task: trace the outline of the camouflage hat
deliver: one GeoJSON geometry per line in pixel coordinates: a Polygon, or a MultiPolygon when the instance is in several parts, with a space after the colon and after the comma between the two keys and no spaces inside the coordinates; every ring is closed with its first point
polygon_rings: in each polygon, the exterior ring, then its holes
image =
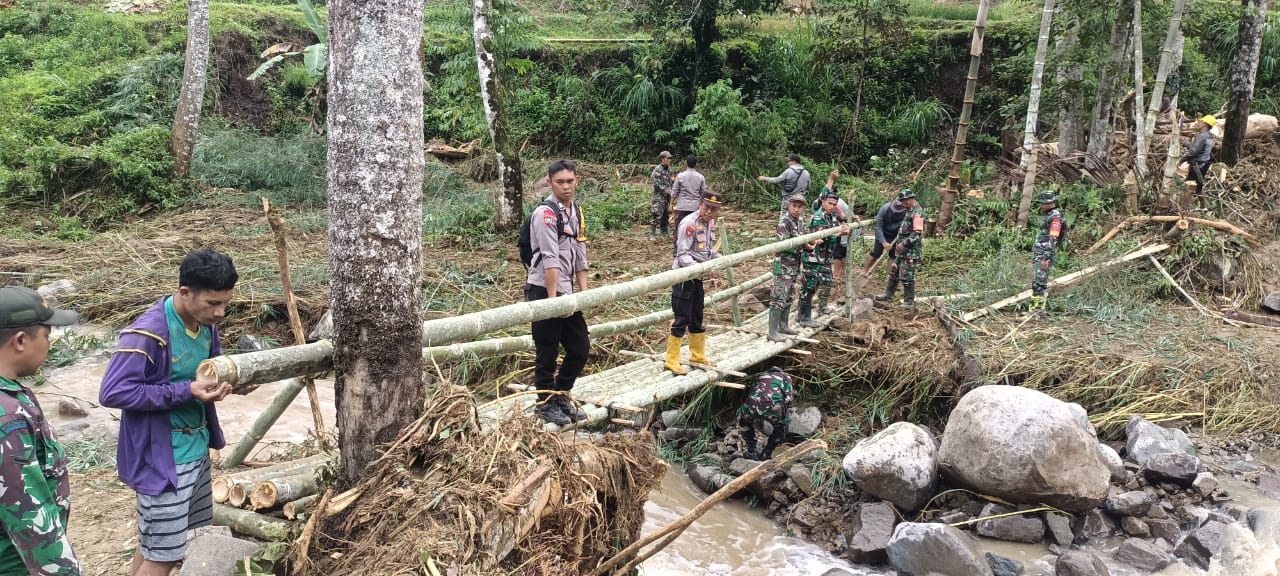
{"type": "Polygon", "coordinates": [[[709,191],[701,195],[701,201],[706,204],[713,206],[722,206],[724,202],[724,197],[721,193],[709,191]]]}
{"type": "Polygon", "coordinates": [[[807,204],[807,200],[803,194],[798,193],[793,195],[788,198],[788,202],[791,203],[807,204]]]}
{"type": "Polygon", "coordinates": [[[838,193],[834,190],[828,189],[824,189],[819,198],[820,201],[828,199],[839,199],[838,193]]]}
{"type": "Polygon", "coordinates": [[[37,325],[66,326],[75,324],[79,319],[76,313],[51,307],[45,299],[36,291],[25,287],[0,287],[0,329],[17,328],[37,325]]]}
{"type": "Polygon", "coordinates": [[[1043,190],[1038,193],[1036,197],[1036,202],[1040,204],[1045,204],[1056,203],[1057,199],[1057,195],[1051,190],[1043,190]]]}
{"type": "Polygon", "coordinates": [[[668,151],[663,151],[659,153],[659,158],[668,158],[672,157],[672,154],[668,151]]]}
{"type": "Polygon", "coordinates": [[[897,194],[897,199],[901,201],[904,200],[917,198],[913,191],[909,188],[904,188],[897,194]]]}

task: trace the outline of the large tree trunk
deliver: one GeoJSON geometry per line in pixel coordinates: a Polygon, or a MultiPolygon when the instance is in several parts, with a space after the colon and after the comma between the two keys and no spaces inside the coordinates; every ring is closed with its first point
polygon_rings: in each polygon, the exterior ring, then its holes
{"type": "MultiPolygon", "coordinates": [[[[1171,197],[1179,183],[1175,180],[1176,172],[1183,149],[1180,137],[1182,125],[1182,121],[1177,111],[1177,95],[1170,101],[1170,114],[1171,120],[1169,145],[1166,150],[1166,160],[1163,175],[1155,194],[1155,211],[1166,211],[1172,206],[1171,197]]],[[[1171,66],[1176,67],[1180,65],[1182,60],[1184,38],[1179,32],[1174,49],[1171,66]]]]}
{"type": "Polygon", "coordinates": [[[1079,48],[1079,19],[1068,11],[1063,10],[1068,22],[1054,44],[1058,63],[1056,82],[1058,86],[1059,109],[1058,116],[1058,152],[1060,158],[1066,158],[1082,150],[1084,142],[1083,93],[1083,69],[1079,58],[1074,54],[1079,48]]]}
{"type": "Polygon", "coordinates": [[[1163,94],[1169,73],[1179,64],[1174,59],[1175,51],[1180,51],[1179,47],[1182,39],[1181,32],[1181,23],[1187,0],[1174,0],[1166,37],[1161,49],[1161,56],[1144,123],[1144,139],[1145,149],[1140,147],[1140,152],[1145,155],[1149,150],[1157,121],[1163,102],[1163,94]]]}
{"type": "Polygon", "coordinates": [[[1019,166],[1024,178],[1016,225],[1021,229],[1027,225],[1034,190],[1036,133],[1042,87],[1042,81],[1055,4],[1054,0],[1045,0],[1043,10],[1033,68],[1033,72],[1024,131],[1023,154],[1019,166]]]}
{"type": "Polygon", "coordinates": [[[984,32],[991,0],[980,0],[979,7],[972,37],[970,53],[971,57],[968,72],[965,92],[951,160],[951,167],[947,186],[942,195],[942,204],[936,227],[937,233],[942,233],[952,218],[955,204],[960,188],[960,168],[963,158],[974,98],[983,49],[984,32]]]}
{"type": "Polygon", "coordinates": [[[489,16],[492,12],[492,0],[473,0],[473,34],[482,100],[490,135],[495,151],[500,179],[504,189],[497,197],[493,228],[498,232],[514,230],[520,225],[523,214],[522,202],[523,191],[520,159],[517,152],[511,148],[499,73],[492,47],[493,33],[489,24],[489,16]]]}
{"type": "Polygon", "coordinates": [[[1098,74],[1097,98],[1094,106],[1090,131],[1088,139],[1086,165],[1092,169],[1100,168],[1099,163],[1105,161],[1111,134],[1110,128],[1116,99],[1123,84],[1123,73],[1125,66],[1125,57],[1131,36],[1133,12],[1128,0],[1118,0],[1116,16],[1109,43],[1110,51],[1098,74]]]}
{"type": "Polygon", "coordinates": [[[375,446],[390,441],[417,418],[424,394],[422,370],[420,300],[421,252],[421,202],[424,164],[423,79],[419,55],[423,34],[423,3],[410,0],[334,0],[329,9],[328,115],[329,247],[335,337],[333,341],[340,449],[339,483],[350,486],[378,455],[375,446]]]}
{"type": "Polygon", "coordinates": [[[207,78],[208,57],[210,46],[209,7],[208,0],[189,0],[188,11],[187,42],[182,83],[174,118],[169,148],[174,157],[173,171],[174,177],[185,178],[189,172],[197,136],[207,78]]]}
{"type": "Polygon", "coordinates": [[[1143,39],[1141,10],[1142,0],[1133,0],[1133,66],[1135,91],[1134,114],[1134,132],[1136,139],[1135,175],[1138,185],[1127,199],[1129,214],[1137,213],[1138,203],[1137,190],[1143,186],[1146,179],[1147,166],[1144,119],[1144,84],[1143,80],[1144,68],[1142,40],[1143,39]]]}
{"type": "Polygon", "coordinates": [[[1243,155],[1243,146],[1255,83],[1263,34],[1268,8],[1268,0],[1242,0],[1242,13],[1238,31],[1236,47],[1231,66],[1230,87],[1220,161],[1233,166],[1243,155]]]}
{"type": "Polygon", "coordinates": [[[859,66],[854,107],[852,113],[850,129],[850,139],[852,143],[852,155],[856,157],[859,142],[858,129],[862,104],[868,46],[868,40],[869,26],[868,19],[864,16],[862,26],[862,35],[859,66]]]}

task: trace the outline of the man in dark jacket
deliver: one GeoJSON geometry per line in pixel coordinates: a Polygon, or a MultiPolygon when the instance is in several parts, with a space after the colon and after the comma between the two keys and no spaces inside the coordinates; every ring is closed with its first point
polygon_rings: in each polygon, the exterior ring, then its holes
{"type": "Polygon", "coordinates": [[[1202,197],[1205,175],[1210,164],[1212,151],[1214,144],[1214,138],[1211,130],[1216,124],[1216,118],[1211,115],[1205,115],[1196,122],[1197,133],[1187,147],[1187,152],[1180,160],[1188,163],[1188,169],[1186,182],[1195,182],[1197,197],[1202,197]]]}
{"type": "MultiPolygon", "coordinates": [[[[910,189],[905,188],[900,191],[895,200],[883,204],[876,215],[874,231],[875,235],[875,243],[865,260],[864,274],[869,275],[873,266],[886,250],[892,247],[900,229],[902,222],[915,206],[916,202],[915,195],[910,189]]],[[[890,260],[894,259],[891,254],[890,260]]]]}
{"type": "Polygon", "coordinates": [[[218,382],[196,371],[202,361],[222,354],[216,324],[222,320],[239,276],[229,257],[204,248],[186,255],[180,267],[178,292],[157,302],[121,333],[119,345],[111,359],[101,385],[99,400],[106,407],[122,409],[116,462],[120,480],[136,491],[140,545],[135,551],[131,573],[135,576],[167,576],[176,563],[184,558],[188,531],[212,523],[210,449],[221,449],[226,444],[214,404],[231,392],[231,384],[218,382]]]}

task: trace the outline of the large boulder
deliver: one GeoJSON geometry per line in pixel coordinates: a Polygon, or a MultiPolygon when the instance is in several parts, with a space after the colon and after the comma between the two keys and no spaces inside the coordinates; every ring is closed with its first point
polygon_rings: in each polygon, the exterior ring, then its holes
{"type": "Polygon", "coordinates": [[[1146,466],[1149,459],[1157,454],[1166,453],[1185,453],[1189,455],[1195,455],[1194,447],[1188,436],[1180,430],[1162,427],[1152,423],[1138,416],[1131,416],[1126,425],[1126,452],[1128,459],[1142,466],[1146,466]]]}
{"type": "Polygon", "coordinates": [[[1037,391],[1020,387],[991,385],[976,388],[963,397],[951,414],[942,438],[939,463],[943,475],[955,484],[1017,503],[1045,503],[1069,511],[1085,511],[1096,507],[1106,498],[1111,472],[1098,450],[1099,443],[1091,426],[1081,416],[1082,410],[1037,391]]]}
{"type": "Polygon", "coordinates": [[[1135,567],[1148,574],[1161,570],[1174,561],[1174,557],[1151,542],[1137,538],[1129,538],[1118,548],[1115,554],[1115,560],[1135,567]]]}
{"type": "Polygon", "coordinates": [[[849,560],[863,564],[881,564],[887,559],[887,549],[897,521],[897,514],[891,506],[885,503],[864,503],[853,517],[846,535],[846,549],[849,560]]]}
{"type": "Polygon", "coordinates": [[[1266,311],[1275,314],[1280,314],[1280,291],[1272,291],[1263,299],[1262,308],[1266,311]]]}
{"type": "Polygon", "coordinates": [[[932,574],[943,576],[993,576],[991,568],[978,551],[975,542],[963,532],[946,524],[934,523],[902,523],[897,526],[889,543],[888,558],[893,568],[908,576],[924,576],[932,574]]]}
{"type": "Polygon", "coordinates": [[[935,443],[929,433],[922,427],[906,422],[897,422],[873,436],[859,441],[848,453],[843,460],[844,471],[860,489],[877,497],[889,500],[899,507],[909,510],[917,510],[933,496],[938,480],[937,464],[935,443]]]}
{"type": "Polygon", "coordinates": [[[1104,562],[1097,556],[1091,553],[1083,551],[1069,551],[1058,557],[1055,567],[1055,576],[1110,576],[1109,570],[1104,562]]]}
{"type": "Polygon", "coordinates": [[[1194,566],[1207,570],[1213,557],[1219,553],[1223,543],[1223,535],[1226,525],[1216,521],[1210,521],[1185,537],[1175,550],[1175,554],[1194,566]]]}

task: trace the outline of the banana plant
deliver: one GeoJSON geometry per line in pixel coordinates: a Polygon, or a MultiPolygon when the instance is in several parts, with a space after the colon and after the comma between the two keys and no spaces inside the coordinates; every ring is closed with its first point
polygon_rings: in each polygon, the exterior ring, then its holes
{"type": "Polygon", "coordinates": [[[267,58],[247,79],[251,81],[256,80],[286,58],[302,55],[307,74],[313,78],[324,78],[327,61],[327,24],[317,13],[310,0],[298,0],[298,6],[304,16],[305,23],[317,38],[318,42],[304,47],[294,43],[278,43],[269,47],[261,54],[261,58],[267,58]]]}

